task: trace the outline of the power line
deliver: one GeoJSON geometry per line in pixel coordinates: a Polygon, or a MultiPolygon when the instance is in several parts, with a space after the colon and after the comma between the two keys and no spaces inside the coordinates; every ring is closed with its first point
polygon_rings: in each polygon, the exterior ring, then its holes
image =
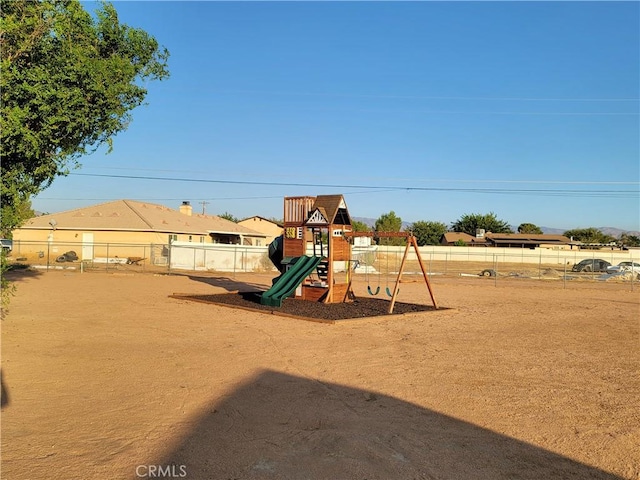
{"type": "Polygon", "coordinates": [[[352,94],[326,93],[300,92],[276,92],[249,90],[223,90],[211,93],[231,94],[251,94],[283,96],[314,97],[362,98],[396,99],[419,100],[448,100],[465,101],[469,100],[476,101],[520,101],[531,102],[536,101],[577,102],[639,102],[640,98],[627,97],[627,98],[569,98],[549,97],[507,97],[441,96],[405,95],[398,95],[352,94]]]}
{"type": "MultiPolygon", "coordinates": [[[[365,177],[359,176],[360,179],[367,180],[381,180],[410,181],[434,183],[469,183],[488,184],[493,183],[516,184],[579,185],[636,185],[640,186],[640,181],[592,181],[538,180],[498,179],[457,179],[435,178],[426,178],[410,177],[412,178],[383,176],[384,177],[368,176],[365,177]]],[[[122,167],[98,167],[89,165],[81,167],[84,170],[109,170],[163,172],[172,173],[192,173],[196,174],[211,173],[211,170],[160,169],[156,168],[122,167]]],[[[239,173],[238,176],[248,177],[263,178],[264,174],[259,173],[253,174],[243,173],[239,173]]],[[[278,177],[287,177],[298,178],[299,174],[280,174],[279,172],[278,177]]]]}
{"type": "MultiPolygon", "coordinates": [[[[256,196],[236,196],[210,197],[203,199],[210,201],[246,200],[282,199],[283,195],[279,194],[278,195],[256,196]]],[[[83,198],[53,197],[44,197],[38,196],[38,200],[57,201],[109,201],[121,199],[122,197],[83,198]]],[[[164,197],[160,198],[154,197],[126,197],[130,200],[141,201],[184,201],[184,196],[182,197],[170,198],[164,197]]],[[[373,190],[361,191],[348,191],[350,190],[344,192],[344,194],[352,195],[363,194],[371,194],[373,190]]],[[[380,190],[374,190],[375,193],[381,193],[393,190],[378,189],[380,190]]]]}
{"type": "Polygon", "coordinates": [[[634,198],[640,196],[640,191],[634,190],[577,190],[555,189],[515,189],[493,188],[469,188],[435,187],[389,186],[377,186],[346,184],[326,184],[308,183],[225,180],[162,177],[127,175],[97,174],[70,173],[70,175],[92,177],[176,182],[197,183],[231,184],[240,185],[290,187],[321,188],[358,189],[369,191],[384,189],[391,191],[400,191],[449,192],[472,193],[499,194],[532,195],[575,196],[629,198],[634,198]]]}

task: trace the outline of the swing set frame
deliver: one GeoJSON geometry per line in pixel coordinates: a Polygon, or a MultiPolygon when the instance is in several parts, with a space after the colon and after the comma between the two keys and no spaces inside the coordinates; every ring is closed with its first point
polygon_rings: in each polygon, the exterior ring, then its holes
{"type": "MultiPolygon", "coordinates": [[[[417,242],[416,237],[409,232],[345,232],[345,237],[351,238],[358,237],[387,238],[406,238],[406,245],[394,287],[388,313],[391,314],[395,305],[401,281],[409,251],[413,247],[421,269],[424,280],[434,307],[437,311],[438,306],[421,256],[417,242]]],[[[368,286],[369,292],[371,294],[370,286],[368,286]]],[[[376,294],[379,292],[379,284],[376,294]]]]}

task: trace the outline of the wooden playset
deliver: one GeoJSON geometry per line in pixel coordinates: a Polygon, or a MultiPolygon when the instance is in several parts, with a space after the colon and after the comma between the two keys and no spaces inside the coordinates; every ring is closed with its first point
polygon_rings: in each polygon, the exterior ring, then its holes
{"type": "Polygon", "coordinates": [[[306,255],[323,258],[317,266],[315,276],[305,278],[295,296],[305,300],[337,303],[348,301],[350,297],[351,278],[350,274],[351,246],[346,235],[352,231],[351,219],[343,195],[321,195],[316,197],[284,197],[284,208],[283,262],[306,255]]]}
{"type": "Polygon", "coordinates": [[[435,309],[437,305],[420,255],[415,237],[408,232],[354,232],[351,219],[343,195],[322,195],[315,197],[284,197],[284,235],[270,245],[269,256],[282,274],[274,280],[272,288],[262,294],[261,303],[278,307],[286,297],[295,297],[303,300],[330,303],[339,303],[351,301],[355,298],[352,289],[353,264],[351,243],[355,237],[366,236],[379,238],[390,237],[403,237],[407,239],[406,248],[393,292],[389,312],[391,314],[399,291],[400,281],[410,247],[413,246],[435,309]]]}

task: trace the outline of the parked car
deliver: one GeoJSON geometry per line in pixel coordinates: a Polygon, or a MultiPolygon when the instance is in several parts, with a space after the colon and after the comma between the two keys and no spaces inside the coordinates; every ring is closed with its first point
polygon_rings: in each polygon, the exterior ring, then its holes
{"type": "Polygon", "coordinates": [[[3,251],[10,253],[12,250],[13,245],[12,240],[8,239],[0,239],[1,246],[3,251]]]}
{"type": "Polygon", "coordinates": [[[576,264],[572,268],[572,272],[606,272],[608,267],[611,266],[611,263],[601,259],[585,259],[576,264]]]}
{"type": "Polygon", "coordinates": [[[612,274],[624,272],[633,272],[640,275],[640,263],[628,261],[624,261],[619,263],[619,264],[615,266],[611,266],[607,267],[607,273],[612,274]]]}

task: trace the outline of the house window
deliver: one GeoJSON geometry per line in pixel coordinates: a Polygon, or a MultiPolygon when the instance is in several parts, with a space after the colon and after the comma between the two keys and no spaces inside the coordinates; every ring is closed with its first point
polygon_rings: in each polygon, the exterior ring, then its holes
{"type": "Polygon", "coordinates": [[[169,235],[169,243],[173,243],[173,242],[178,240],[178,238],[177,234],[173,234],[169,235]]]}
{"type": "Polygon", "coordinates": [[[204,236],[200,236],[200,243],[205,243],[205,238],[204,236]]]}
{"type": "Polygon", "coordinates": [[[189,235],[188,240],[190,242],[192,242],[192,235],[189,235]]]}

